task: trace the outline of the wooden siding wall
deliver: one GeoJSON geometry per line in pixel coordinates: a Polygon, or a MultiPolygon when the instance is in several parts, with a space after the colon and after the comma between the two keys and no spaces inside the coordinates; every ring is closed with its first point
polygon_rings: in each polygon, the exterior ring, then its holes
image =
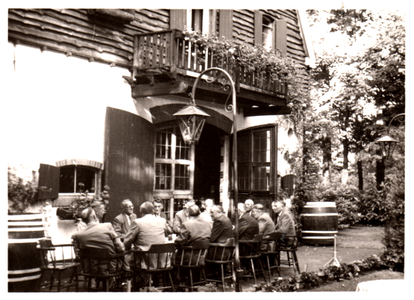
{"type": "Polygon", "coordinates": [[[8,13],[9,25],[8,23],[9,42],[26,44],[71,55],[82,57],[91,61],[98,61],[128,68],[132,66],[133,50],[133,35],[139,33],[169,29],[169,10],[150,10],[142,9],[134,11],[134,20],[128,24],[117,23],[90,15],[86,9],[10,9],[8,13]]]}
{"type": "MultiPolygon", "coordinates": [[[[132,66],[133,52],[133,34],[170,29],[170,9],[134,9],[134,20],[129,23],[124,24],[102,19],[88,13],[87,9],[9,9],[8,16],[9,40],[14,43],[29,44],[38,47],[71,55],[82,57],[91,61],[97,61],[128,68],[132,66]]],[[[272,16],[277,20],[283,19],[287,20],[287,55],[293,58],[303,65],[305,61],[305,54],[297,18],[296,10],[259,10],[262,12],[272,16]]],[[[233,25],[232,33],[233,38],[252,44],[254,40],[254,23],[255,10],[234,10],[232,15],[233,25]]]]}
{"type": "MultiPolygon", "coordinates": [[[[259,10],[262,12],[273,17],[276,20],[281,20],[283,19],[287,21],[287,55],[298,61],[301,65],[305,66],[305,53],[302,39],[296,10],[259,10]]],[[[255,22],[255,10],[234,10],[233,15],[233,38],[240,40],[253,45],[255,38],[255,30],[254,26],[255,22]]]]}

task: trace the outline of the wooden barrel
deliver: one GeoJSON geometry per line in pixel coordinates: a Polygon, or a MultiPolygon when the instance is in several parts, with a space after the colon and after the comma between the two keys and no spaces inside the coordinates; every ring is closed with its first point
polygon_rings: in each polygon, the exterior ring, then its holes
{"type": "Polygon", "coordinates": [[[40,257],[38,251],[36,248],[38,239],[45,237],[42,214],[27,214],[23,215],[8,215],[8,292],[35,292],[39,280],[41,275],[40,264],[41,266],[40,257]]]}
{"type": "Polygon", "coordinates": [[[323,245],[334,245],[334,237],[338,232],[338,215],[335,202],[307,202],[302,211],[301,217],[300,217],[302,225],[302,240],[304,244],[323,245]]]}

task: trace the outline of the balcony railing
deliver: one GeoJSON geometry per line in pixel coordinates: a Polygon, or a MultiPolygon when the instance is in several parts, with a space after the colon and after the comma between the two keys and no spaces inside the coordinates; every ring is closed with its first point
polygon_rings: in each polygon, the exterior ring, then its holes
{"type": "Polygon", "coordinates": [[[272,80],[269,73],[249,72],[241,67],[230,67],[226,62],[221,59],[219,64],[217,55],[207,47],[192,43],[186,39],[183,33],[178,30],[169,30],[166,31],[138,34],[134,36],[134,46],[133,77],[135,78],[141,74],[147,74],[157,70],[163,70],[171,73],[174,78],[178,74],[197,77],[204,70],[211,67],[220,67],[227,71],[232,77],[238,92],[242,88],[262,93],[273,94],[281,97],[285,97],[287,93],[287,83],[272,80]]]}

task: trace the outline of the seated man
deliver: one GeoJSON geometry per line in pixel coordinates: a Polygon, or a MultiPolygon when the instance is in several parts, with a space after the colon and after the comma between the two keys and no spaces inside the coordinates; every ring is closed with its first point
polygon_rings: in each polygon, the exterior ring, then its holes
{"type": "Polygon", "coordinates": [[[254,237],[254,235],[259,233],[259,226],[257,221],[246,211],[245,204],[243,203],[238,203],[239,223],[239,240],[252,240],[254,237]]]}
{"type": "Polygon", "coordinates": [[[183,209],[177,212],[174,218],[173,223],[173,232],[177,234],[179,234],[181,231],[181,227],[183,223],[189,220],[188,209],[190,206],[195,205],[195,201],[193,199],[189,199],[185,204],[183,209]]]}
{"type": "Polygon", "coordinates": [[[213,205],[210,214],[213,221],[213,226],[212,228],[210,242],[213,243],[225,243],[229,237],[230,238],[234,237],[232,229],[232,224],[229,218],[224,215],[224,211],[222,205],[213,205]]]}
{"type": "MultiPolygon", "coordinates": [[[[99,223],[95,212],[92,207],[88,207],[81,212],[82,221],[87,225],[84,229],[73,234],[72,238],[75,248],[78,254],[79,249],[91,248],[102,249],[107,249],[109,254],[113,254],[123,252],[125,249],[124,245],[114,230],[111,223],[99,223]]],[[[115,265],[110,266],[115,270],[115,265]]],[[[105,269],[100,271],[105,272],[105,269]]],[[[90,270],[84,270],[87,272],[90,270]]],[[[115,264],[116,262],[112,262],[115,264]]]]}
{"type": "MultiPolygon", "coordinates": [[[[130,232],[126,234],[124,241],[125,249],[130,249],[132,245],[136,249],[147,251],[152,244],[165,244],[165,234],[168,230],[167,224],[165,218],[159,218],[154,216],[154,207],[152,203],[147,201],[140,205],[141,218],[138,218],[133,221],[130,232]]],[[[145,261],[141,261],[139,257],[132,253],[127,255],[127,261],[131,267],[147,268],[145,261]]],[[[156,261],[150,259],[150,264],[155,266],[156,261]]]]}
{"type": "Polygon", "coordinates": [[[244,204],[245,204],[246,210],[247,213],[251,215],[252,215],[252,210],[254,205],[254,201],[251,199],[247,199],[244,204]]]}
{"type": "MultiPolygon", "coordinates": [[[[252,216],[257,220],[259,227],[259,234],[262,234],[264,238],[265,237],[275,231],[275,224],[267,213],[265,213],[263,205],[259,203],[254,205],[252,211],[252,216]]],[[[266,250],[268,246],[268,243],[264,242],[262,242],[261,246],[261,250],[266,250]]]]}
{"type": "MultiPolygon", "coordinates": [[[[100,200],[94,200],[91,204],[91,206],[90,206],[95,212],[96,218],[97,216],[97,222],[102,224],[104,216],[106,213],[106,206],[104,202],[100,200]]],[[[82,220],[78,223],[77,228],[77,230],[80,231],[86,228],[86,224],[82,220]]]]}
{"type": "Polygon", "coordinates": [[[132,203],[129,199],[126,199],[121,202],[122,212],[122,213],[115,217],[112,224],[113,224],[114,229],[122,240],[124,240],[126,234],[130,231],[132,222],[137,218],[136,214],[133,213],[133,209],[134,207],[132,203]]]}
{"type": "Polygon", "coordinates": [[[156,217],[160,217],[165,219],[167,223],[168,228],[168,232],[166,232],[166,235],[172,234],[173,232],[171,222],[172,221],[168,220],[166,215],[163,211],[163,200],[159,198],[155,198],[154,201],[154,214],[156,217]]]}
{"type": "Polygon", "coordinates": [[[282,200],[277,200],[272,203],[272,210],[276,213],[277,217],[277,223],[275,227],[275,231],[281,233],[280,240],[281,244],[290,244],[295,239],[291,237],[286,239],[286,235],[296,236],[295,224],[294,219],[290,211],[286,206],[285,202],[282,200]]]}
{"type": "Polygon", "coordinates": [[[211,227],[212,227],[213,223],[213,221],[210,214],[211,209],[214,204],[213,200],[211,199],[207,199],[202,202],[202,207],[200,207],[201,214],[200,215],[201,217],[209,222],[211,227]]]}
{"type": "MultiPolygon", "coordinates": [[[[203,239],[205,240],[210,239],[211,233],[211,227],[208,221],[207,221],[200,216],[200,210],[198,206],[192,204],[188,209],[190,219],[182,224],[181,230],[174,243],[177,247],[184,246],[192,246],[197,241],[203,239]]],[[[189,257],[184,257],[184,263],[188,263],[189,257]]],[[[179,260],[180,262],[181,256],[175,258],[177,263],[179,260]]],[[[204,263],[204,257],[201,258],[201,263],[204,263]]],[[[195,256],[194,259],[198,259],[195,256]]]]}

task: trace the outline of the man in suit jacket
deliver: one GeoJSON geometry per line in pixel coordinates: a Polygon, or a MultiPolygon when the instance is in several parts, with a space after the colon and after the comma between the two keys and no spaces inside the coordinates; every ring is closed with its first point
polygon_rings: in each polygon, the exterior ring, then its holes
{"type": "Polygon", "coordinates": [[[250,215],[252,215],[252,209],[254,205],[254,201],[251,199],[247,199],[244,204],[245,204],[246,212],[250,215]]]}
{"type": "Polygon", "coordinates": [[[200,215],[200,210],[198,206],[194,205],[188,208],[189,215],[190,219],[182,224],[181,231],[177,237],[174,243],[178,246],[189,246],[193,245],[195,241],[202,239],[210,239],[211,233],[211,227],[208,221],[204,219],[200,215]]]}
{"type": "Polygon", "coordinates": [[[224,211],[222,205],[213,205],[210,214],[213,220],[213,224],[210,241],[212,243],[225,243],[229,237],[230,238],[234,237],[232,229],[232,224],[229,218],[224,215],[224,211]]]}
{"type": "MultiPolygon", "coordinates": [[[[263,205],[259,203],[254,205],[252,211],[252,216],[257,220],[259,227],[259,234],[262,234],[264,238],[265,237],[275,231],[275,224],[267,213],[265,213],[263,205]]],[[[268,243],[262,242],[261,246],[261,250],[266,250],[268,246],[268,243]]]]}
{"type": "Polygon", "coordinates": [[[122,213],[115,217],[112,223],[113,226],[115,231],[119,236],[123,241],[124,239],[126,234],[130,231],[132,222],[137,218],[136,214],[133,213],[133,209],[134,207],[132,203],[129,199],[126,199],[121,202],[122,212],[122,213]]]}
{"type": "Polygon", "coordinates": [[[168,232],[165,233],[168,235],[173,233],[172,225],[170,220],[168,220],[166,215],[163,211],[163,200],[159,198],[155,198],[154,201],[154,216],[158,217],[163,218],[166,220],[168,227],[168,232]]]}
{"type": "Polygon", "coordinates": [[[183,223],[189,220],[188,208],[193,205],[195,205],[195,201],[193,199],[189,199],[185,204],[183,209],[177,212],[174,218],[173,223],[173,232],[177,234],[179,234],[181,231],[181,227],[183,223]]]}
{"type": "MultiPolygon", "coordinates": [[[[145,251],[149,249],[152,244],[165,244],[165,233],[168,229],[165,218],[154,217],[154,207],[152,203],[147,201],[143,203],[140,207],[141,218],[135,219],[132,223],[131,230],[126,235],[124,241],[125,248],[129,250],[133,244],[134,249],[139,249],[145,251]]],[[[131,266],[133,266],[134,262],[137,267],[141,263],[142,268],[146,268],[145,262],[138,259],[134,260],[134,253],[131,253],[128,257],[128,261],[131,266]]],[[[157,262],[150,260],[150,264],[157,262]]]]}
{"type": "Polygon", "coordinates": [[[295,224],[294,219],[290,211],[286,206],[286,203],[282,200],[279,200],[272,202],[272,210],[278,215],[277,219],[277,223],[275,227],[275,231],[281,233],[280,242],[283,244],[288,244],[294,240],[294,238],[287,238],[284,236],[289,235],[296,236],[295,224]]]}
{"type": "Polygon", "coordinates": [[[254,236],[254,235],[259,233],[259,227],[258,223],[250,214],[246,212],[246,208],[244,203],[238,203],[239,223],[239,240],[252,240],[254,236]]]}

